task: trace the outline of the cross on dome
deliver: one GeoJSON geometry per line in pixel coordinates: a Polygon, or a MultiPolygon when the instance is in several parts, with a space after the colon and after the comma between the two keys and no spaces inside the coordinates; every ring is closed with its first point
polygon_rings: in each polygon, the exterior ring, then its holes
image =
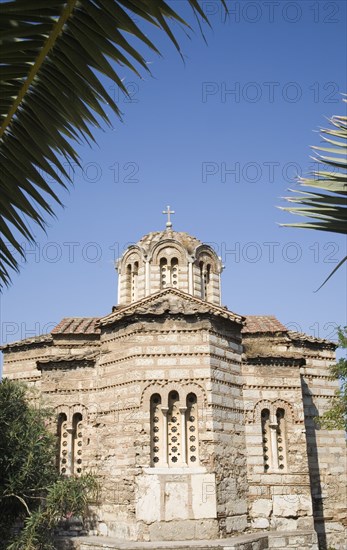
{"type": "Polygon", "coordinates": [[[171,214],[175,214],[175,211],[172,211],[170,210],[170,206],[167,206],[167,210],[163,210],[162,212],[163,214],[167,214],[168,218],[168,219],[166,223],[166,227],[168,228],[172,228],[172,223],[170,217],[171,214]]]}

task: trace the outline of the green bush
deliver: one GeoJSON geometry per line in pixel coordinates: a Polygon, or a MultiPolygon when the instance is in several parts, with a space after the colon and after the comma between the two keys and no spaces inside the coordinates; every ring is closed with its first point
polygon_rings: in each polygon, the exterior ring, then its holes
{"type": "Polygon", "coordinates": [[[10,550],[50,550],[54,548],[53,543],[54,530],[62,518],[67,518],[73,515],[84,516],[88,514],[88,503],[97,486],[95,477],[89,474],[78,477],[63,477],[56,471],[56,437],[49,431],[48,426],[52,416],[50,412],[39,404],[37,399],[31,399],[31,404],[28,399],[30,392],[25,385],[8,379],[3,379],[0,384],[0,548],[10,550]]]}

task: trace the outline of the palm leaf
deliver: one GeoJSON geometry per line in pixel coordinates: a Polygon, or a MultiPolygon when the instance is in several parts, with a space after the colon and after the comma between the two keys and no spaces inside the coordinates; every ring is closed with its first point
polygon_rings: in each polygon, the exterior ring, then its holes
{"type": "MultiPolygon", "coordinates": [[[[102,105],[108,105],[117,117],[121,116],[119,107],[107,92],[98,75],[105,76],[113,80],[125,95],[127,91],[122,79],[121,68],[126,67],[138,76],[149,71],[145,56],[131,43],[140,44],[159,55],[157,47],[139,27],[142,22],[162,30],[180,52],[180,47],[171,26],[174,22],[189,31],[191,27],[164,0],[13,0],[1,3],[0,60],[1,83],[0,88],[0,155],[2,163],[2,197],[0,205],[0,228],[8,244],[2,241],[0,249],[0,283],[8,285],[11,279],[11,270],[19,270],[18,254],[24,258],[24,250],[18,238],[34,241],[34,235],[29,226],[29,219],[44,229],[47,215],[54,215],[50,201],[60,202],[56,191],[46,183],[43,173],[53,177],[59,186],[64,186],[70,178],[61,161],[62,156],[71,161],[80,162],[71,142],[93,141],[92,127],[99,127],[102,122],[111,124],[102,105]]],[[[196,17],[208,23],[207,19],[197,0],[188,0],[196,17]]],[[[225,0],[220,1],[227,12],[225,0]]]]}
{"type": "MultiPolygon", "coordinates": [[[[347,235],[347,174],[346,170],[347,164],[347,116],[334,116],[329,120],[334,129],[321,129],[321,136],[325,146],[312,146],[313,151],[322,151],[330,155],[322,155],[318,154],[312,158],[315,162],[333,167],[335,171],[325,171],[316,170],[311,173],[311,177],[305,178],[299,176],[298,181],[299,185],[310,188],[314,188],[315,192],[301,191],[291,191],[298,194],[284,198],[287,202],[299,204],[301,206],[279,207],[284,211],[316,220],[302,222],[279,224],[283,226],[319,230],[343,234],[347,235]],[[327,138],[326,135],[337,137],[338,140],[327,138]],[[326,190],[329,194],[321,192],[326,190]],[[327,142],[332,146],[326,146],[327,142]]],[[[347,260],[346,255],[325,280],[319,288],[323,286],[343,263],[347,260]]],[[[344,97],[343,102],[347,101],[344,97]]]]}

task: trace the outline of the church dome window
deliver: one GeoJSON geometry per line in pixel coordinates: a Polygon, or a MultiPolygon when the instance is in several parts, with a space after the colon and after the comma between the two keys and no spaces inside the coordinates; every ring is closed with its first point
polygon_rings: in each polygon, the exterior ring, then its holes
{"type": "Polygon", "coordinates": [[[171,263],[171,273],[170,271],[171,277],[171,282],[173,286],[177,288],[178,282],[178,259],[176,258],[172,258],[171,263]]]}
{"type": "Polygon", "coordinates": [[[167,286],[168,280],[168,268],[167,259],[165,258],[161,258],[160,263],[160,288],[163,289],[167,286]]]}
{"type": "Polygon", "coordinates": [[[177,257],[170,258],[162,257],[160,260],[160,288],[162,289],[170,287],[178,288],[178,265],[179,265],[177,257]]]}
{"type": "MultiPolygon", "coordinates": [[[[117,261],[116,266],[119,275],[118,280],[118,301],[121,306],[129,304],[168,288],[177,289],[220,306],[220,275],[223,268],[221,260],[211,246],[203,243],[198,239],[184,232],[174,231],[170,220],[165,230],[151,232],[145,235],[136,243],[131,245],[117,261]]],[[[173,212],[168,208],[165,212],[170,216],[173,212]]]]}
{"type": "Polygon", "coordinates": [[[201,299],[208,301],[210,301],[212,297],[211,278],[211,264],[204,261],[199,261],[200,277],[200,283],[201,295],[201,299]]]}
{"type": "Polygon", "coordinates": [[[137,300],[138,280],[138,273],[139,265],[138,261],[135,261],[133,265],[131,281],[131,294],[132,302],[137,300]]]}
{"type": "Polygon", "coordinates": [[[122,277],[124,282],[124,288],[122,292],[124,292],[126,303],[130,303],[136,301],[138,298],[138,293],[139,271],[140,265],[136,255],[133,252],[129,258],[128,258],[125,269],[125,273],[122,277]]]}

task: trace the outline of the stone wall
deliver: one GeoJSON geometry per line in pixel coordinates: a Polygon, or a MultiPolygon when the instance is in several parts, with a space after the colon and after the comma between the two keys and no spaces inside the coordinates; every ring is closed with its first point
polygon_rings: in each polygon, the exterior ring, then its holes
{"type": "Polygon", "coordinates": [[[344,550],[347,538],[347,525],[346,446],[345,435],[343,431],[321,429],[315,418],[330,408],[332,398],[338,388],[338,382],[330,377],[328,367],[335,361],[333,349],[317,350],[316,346],[303,346],[299,350],[306,358],[306,364],[301,369],[303,399],[305,410],[305,419],[312,498],[315,524],[315,528],[319,536],[320,548],[334,547],[338,550],[344,550]]]}
{"type": "MultiPolygon", "coordinates": [[[[119,325],[102,334],[102,356],[99,365],[103,383],[117,385],[117,400],[119,411],[117,446],[114,452],[113,463],[106,461],[103,471],[116,476],[114,482],[128,487],[127,509],[128,521],[136,523],[137,535],[151,540],[180,537],[183,529],[186,538],[218,536],[217,514],[222,520],[222,526],[225,532],[225,517],[240,515],[238,502],[234,503],[235,490],[244,482],[245,476],[241,474],[244,457],[244,443],[240,435],[241,388],[240,367],[240,342],[235,335],[218,334],[210,319],[201,320],[169,316],[156,321],[136,321],[126,326],[119,325]],[[182,397],[192,391],[197,397],[198,434],[199,442],[198,463],[180,468],[151,467],[150,432],[150,400],[152,395],[159,394],[162,398],[162,406],[172,390],[182,397]],[[242,460],[237,459],[239,445],[243,445],[242,460]],[[218,514],[216,507],[216,497],[218,502],[218,514]],[[128,408],[129,414],[123,415],[128,408]]],[[[109,533],[119,537],[118,527],[109,528],[109,533]]],[[[118,517],[122,506],[118,504],[112,510],[118,517]]],[[[241,513],[246,513],[245,496],[241,513]]],[[[105,514],[103,521],[110,525],[105,514]]]]}
{"type": "Polygon", "coordinates": [[[291,359],[285,360],[269,358],[250,360],[242,366],[245,383],[243,395],[246,414],[246,434],[249,494],[249,511],[252,529],[265,529],[288,530],[313,528],[312,509],[303,409],[301,395],[300,364],[291,359]],[[285,423],[282,434],[278,434],[278,420],[275,413],[279,410],[283,410],[285,423]],[[269,433],[265,433],[262,416],[264,410],[269,411],[269,433]],[[271,455],[278,455],[276,460],[271,455]]]}
{"type": "Polygon", "coordinates": [[[211,387],[209,392],[212,411],[212,421],[213,445],[209,454],[213,469],[216,473],[218,517],[221,535],[225,536],[234,532],[242,532],[247,526],[247,503],[248,487],[246,471],[246,450],[242,392],[243,380],[241,369],[241,363],[242,349],[239,328],[230,323],[220,321],[213,326],[209,336],[211,359],[211,387]]]}
{"type": "MultiPolygon", "coordinates": [[[[345,441],[342,433],[318,430],[313,418],[326,410],[337,386],[336,381],[330,380],[327,369],[334,357],[333,346],[319,342],[307,342],[286,336],[253,340],[253,347],[246,343],[247,358],[242,352],[240,324],[224,317],[207,313],[167,313],[158,314],[135,313],[104,327],[100,334],[87,337],[65,334],[38,338],[6,349],[4,375],[34,384],[41,390],[42,397],[66,422],[63,435],[71,438],[76,413],[80,419],[78,447],[75,453],[84,470],[93,471],[100,479],[100,493],[93,507],[93,527],[99,534],[117,537],[122,540],[179,540],[183,533],[186,540],[210,539],[250,530],[312,530],[314,520],[322,550],[330,545],[339,550],[344,549],[345,493],[345,441]],[[169,400],[174,391],[177,395],[177,412],[181,446],[177,465],[171,464],[172,454],[165,438],[169,432],[165,423],[170,421],[169,400]],[[154,431],[151,397],[160,394],[159,408],[161,427],[159,445],[170,450],[158,454],[159,462],[155,464],[152,443],[154,431]],[[194,463],[191,459],[188,429],[194,429],[194,463]],[[196,397],[195,414],[190,413],[187,399],[193,393],[196,397]]],[[[285,539],[284,547],[274,540],[274,548],[294,547],[293,539],[285,539]]],[[[305,539],[302,548],[311,548],[305,539]]]]}

